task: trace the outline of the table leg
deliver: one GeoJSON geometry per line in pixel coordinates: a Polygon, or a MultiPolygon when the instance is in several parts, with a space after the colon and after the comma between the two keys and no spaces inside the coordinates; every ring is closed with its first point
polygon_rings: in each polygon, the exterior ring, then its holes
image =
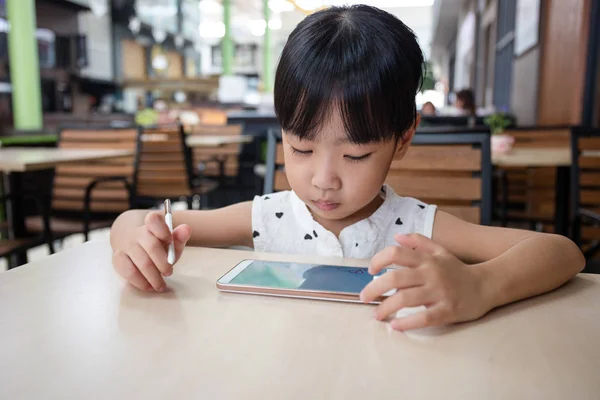
{"type": "MultiPolygon", "coordinates": [[[[26,232],[24,211],[22,202],[18,201],[6,201],[6,213],[9,230],[8,231],[9,239],[21,238],[24,237],[26,232]]],[[[15,173],[8,173],[3,175],[5,195],[21,192],[21,182],[19,174],[15,173]]],[[[25,250],[14,254],[9,261],[9,268],[19,266],[27,263],[27,255],[25,250]]]]}
{"type": "Polygon", "coordinates": [[[570,188],[569,184],[570,178],[570,167],[566,166],[557,167],[555,189],[556,190],[555,197],[555,217],[554,221],[555,229],[555,233],[560,234],[565,236],[569,236],[569,194],[570,188]]]}
{"type": "Polygon", "coordinates": [[[221,207],[227,206],[227,193],[228,187],[227,189],[226,181],[225,168],[226,158],[218,158],[219,170],[219,183],[221,195],[219,201],[221,207]]]}

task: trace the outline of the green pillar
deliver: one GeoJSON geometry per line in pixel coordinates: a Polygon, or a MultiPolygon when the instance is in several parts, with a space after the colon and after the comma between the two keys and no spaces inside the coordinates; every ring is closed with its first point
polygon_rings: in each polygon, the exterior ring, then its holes
{"type": "Polygon", "coordinates": [[[10,29],[8,37],[11,82],[12,86],[12,98],[14,125],[15,129],[24,130],[38,130],[43,128],[40,75],[37,42],[35,35],[36,27],[36,21],[35,0],[7,0],[7,12],[10,29]]]}
{"type": "Polygon", "coordinates": [[[269,26],[270,17],[269,0],[263,0],[263,7],[264,19],[266,23],[264,39],[263,50],[263,72],[264,92],[271,92],[273,89],[273,78],[271,56],[271,30],[269,26]]]}
{"type": "Polygon", "coordinates": [[[222,53],[222,57],[223,75],[232,75],[232,69],[234,52],[233,43],[231,36],[231,0],[223,0],[223,14],[224,18],[225,34],[223,38],[221,47],[222,53]]]}

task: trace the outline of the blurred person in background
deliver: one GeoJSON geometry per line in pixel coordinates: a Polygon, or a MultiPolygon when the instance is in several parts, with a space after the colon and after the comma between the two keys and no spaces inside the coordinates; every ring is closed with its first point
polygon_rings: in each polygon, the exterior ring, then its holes
{"type": "Polygon", "coordinates": [[[437,113],[436,109],[433,103],[429,101],[428,101],[424,103],[421,109],[421,115],[430,116],[435,116],[437,113]]]}
{"type": "Polygon", "coordinates": [[[472,89],[463,89],[456,94],[456,99],[455,106],[461,115],[473,116],[476,114],[476,110],[474,96],[472,89]]]}

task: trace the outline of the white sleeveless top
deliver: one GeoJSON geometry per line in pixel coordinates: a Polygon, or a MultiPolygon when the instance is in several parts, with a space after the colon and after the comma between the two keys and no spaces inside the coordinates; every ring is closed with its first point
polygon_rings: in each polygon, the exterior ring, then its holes
{"type": "Polygon", "coordinates": [[[343,229],[338,238],[315,221],[307,207],[293,191],[286,191],[254,197],[252,209],[252,222],[255,251],[325,256],[346,257],[368,259],[387,247],[397,245],[394,239],[395,234],[419,233],[431,239],[436,209],[436,205],[428,205],[413,198],[399,196],[386,184],[382,191],[383,203],[371,216],[343,229]]]}

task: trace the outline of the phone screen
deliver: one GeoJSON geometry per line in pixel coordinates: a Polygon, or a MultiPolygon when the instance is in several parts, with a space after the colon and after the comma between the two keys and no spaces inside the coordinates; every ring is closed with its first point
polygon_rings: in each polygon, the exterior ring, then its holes
{"type": "MultiPolygon", "coordinates": [[[[357,294],[369,283],[373,280],[373,276],[369,274],[368,269],[359,267],[347,267],[327,265],[295,263],[260,261],[255,260],[231,280],[230,284],[281,289],[294,289],[316,291],[327,291],[357,294]]],[[[388,269],[381,271],[378,275],[385,273],[388,269]]]]}

